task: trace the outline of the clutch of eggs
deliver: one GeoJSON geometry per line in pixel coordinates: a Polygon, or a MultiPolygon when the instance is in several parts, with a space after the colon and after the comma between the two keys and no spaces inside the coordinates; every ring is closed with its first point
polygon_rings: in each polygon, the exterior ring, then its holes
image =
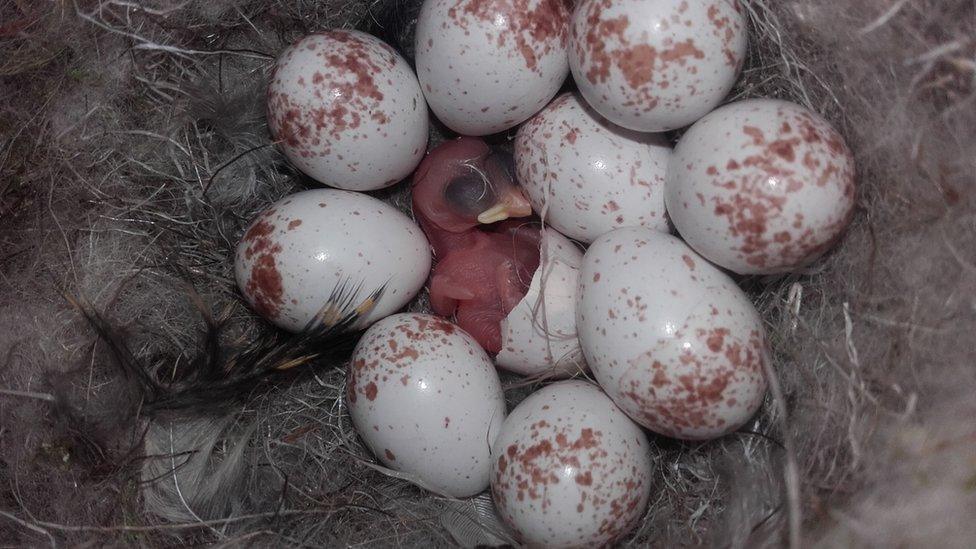
{"type": "Polygon", "coordinates": [[[464,498],[490,487],[499,514],[528,546],[606,546],[626,534],[640,518],[648,502],[654,464],[643,428],[684,441],[711,439],[737,430],[760,408],[766,392],[767,343],[759,314],[744,292],[714,264],[742,274],[780,273],[810,264],[838,239],[854,208],[853,160],[840,135],[818,115],[784,100],[747,100],[715,109],[731,89],[746,56],[747,22],[739,0],[578,0],[529,0],[425,0],[416,26],[416,77],[402,57],[377,39],[351,30],[310,35],[284,51],[278,61],[268,93],[269,126],[284,153],[297,167],[321,183],[350,190],[373,190],[394,184],[415,169],[427,148],[428,107],[449,128],[468,137],[497,133],[520,125],[514,152],[516,174],[535,211],[544,221],[540,263],[526,294],[501,324],[503,347],[493,361],[468,333],[430,314],[395,313],[416,295],[431,270],[430,248],[420,229],[402,213],[369,196],[337,190],[305,191],[279,201],[253,221],[238,248],[235,267],[241,291],[254,309],[282,328],[296,332],[332,317],[337,291],[355,285],[354,310],[362,314],[356,328],[371,325],[357,345],[347,373],[346,400],[355,428],[378,460],[440,494],[464,498]],[[527,376],[564,377],[589,369],[600,386],[581,381],[557,381],[530,395],[508,415],[495,365],[527,376]],[[674,149],[657,134],[691,125],[674,149]],[[551,101],[571,71],[579,90],[551,101]],[[685,241],[669,235],[668,217],[685,241]],[[590,245],[584,254],[568,237],[590,245]]]}
{"type": "Polygon", "coordinates": [[[428,114],[418,81],[409,65],[397,52],[377,38],[357,31],[335,30],[306,36],[282,52],[277,61],[268,89],[268,121],[270,130],[283,152],[296,167],[317,181],[336,188],[361,191],[378,189],[395,184],[409,175],[424,156],[428,135],[428,114]]]}
{"type": "Polygon", "coordinates": [[[317,189],[297,193],[283,198],[259,214],[247,229],[236,250],[235,272],[238,285],[244,297],[255,311],[286,331],[299,332],[319,321],[327,323],[339,313],[349,313],[336,308],[347,303],[363,312],[354,328],[362,328],[402,308],[419,292],[430,270],[431,254],[428,242],[419,227],[402,213],[386,203],[363,194],[333,189],[317,189]],[[370,296],[381,290],[378,298],[374,300],[370,296]]]}

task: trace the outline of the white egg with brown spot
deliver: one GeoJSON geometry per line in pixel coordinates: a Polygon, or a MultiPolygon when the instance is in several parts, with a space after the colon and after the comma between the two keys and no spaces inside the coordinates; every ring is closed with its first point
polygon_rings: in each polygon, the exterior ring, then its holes
{"type": "Polygon", "coordinates": [[[402,308],[420,291],[430,271],[431,259],[430,247],[421,229],[405,215],[384,202],[360,193],[330,189],[316,189],[289,195],[270,206],[255,218],[245,232],[236,249],[235,272],[238,287],[252,309],[281,328],[294,332],[329,324],[340,314],[353,313],[359,308],[353,328],[360,329],[402,308]]]}
{"type": "Polygon", "coordinates": [[[567,48],[572,4],[571,0],[425,0],[417,22],[415,43],[417,75],[431,109],[438,119],[460,135],[479,136],[500,132],[516,126],[544,107],[557,92],[568,74],[567,48]]]}
{"type": "Polygon", "coordinates": [[[529,396],[515,408],[504,423],[492,449],[491,490],[500,517],[517,532],[521,542],[530,547],[604,547],[628,534],[641,517],[649,499],[653,464],[646,435],[596,385],[582,381],[564,381],[547,386],[529,396]]]}
{"type": "Polygon", "coordinates": [[[768,359],[764,331],[760,317],[748,298],[727,275],[700,257],[681,239],[645,228],[623,228],[599,237],[585,253],[580,273],[580,300],[577,307],[577,327],[582,349],[595,379],[619,407],[638,423],[658,433],[679,439],[705,440],[733,432],[750,419],[762,403],[766,388],[765,363],[768,359]]]}
{"type": "Polygon", "coordinates": [[[550,225],[567,236],[586,243],[613,229],[628,226],[644,226],[665,232],[669,230],[664,208],[664,184],[671,148],[663,136],[626,130],[609,122],[587,105],[578,95],[567,93],[557,98],[542,111],[521,126],[515,141],[514,156],[518,178],[534,209],[550,225]]]}
{"type": "Polygon", "coordinates": [[[540,253],[540,266],[533,275],[526,295],[510,312],[501,323],[502,347],[494,360],[499,367],[522,375],[549,378],[568,377],[586,370],[576,332],[575,308],[577,300],[579,269],[583,254],[572,241],[552,229],[546,228],[543,234],[540,253]]]}
{"type": "Polygon", "coordinates": [[[419,82],[406,60],[381,40],[361,32],[345,30],[333,30],[304,37],[283,51],[277,60],[268,89],[268,125],[281,150],[298,169],[319,182],[337,188],[361,191],[380,189],[395,184],[408,176],[423,158],[428,137],[428,114],[419,82]]]}
{"type": "Polygon", "coordinates": [[[658,132],[675,129],[691,124],[717,106],[733,87],[745,58],[747,43],[747,27],[745,15],[738,0],[582,0],[573,17],[569,57],[572,73],[584,98],[600,113],[613,123],[638,131],[658,132]]]}
{"type": "Polygon", "coordinates": [[[427,314],[400,313],[381,320],[367,330],[353,352],[347,376],[346,401],[354,426],[367,446],[384,465],[412,476],[419,485],[445,495],[456,497],[470,496],[487,489],[491,465],[490,448],[505,418],[506,407],[500,381],[491,360],[472,337],[450,322],[427,314]]]}
{"type": "Polygon", "coordinates": [[[802,269],[821,256],[840,238],[852,215],[855,199],[854,160],[841,135],[823,118],[802,106],[782,100],[752,99],[729,104],[709,114],[689,129],[682,137],[671,160],[666,188],[666,201],[671,218],[683,238],[699,253],[714,263],[741,274],[774,274],[802,269]]]}

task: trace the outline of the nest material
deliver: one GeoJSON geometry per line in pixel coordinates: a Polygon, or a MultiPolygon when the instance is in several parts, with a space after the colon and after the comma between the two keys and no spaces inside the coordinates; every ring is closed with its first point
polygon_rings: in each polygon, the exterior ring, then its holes
{"type": "MultiPolygon", "coordinates": [[[[333,27],[367,28],[409,53],[410,23],[417,1],[236,0],[173,2],[0,0],[0,390],[0,538],[11,544],[114,544],[165,545],[199,543],[278,545],[475,545],[510,541],[484,497],[461,502],[435,497],[371,463],[342,410],[342,364],[320,363],[248,398],[229,413],[144,413],[130,381],[112,363],[115,357],[63,295],[81,296],[107,315],[137,359],[157,372],[176,371],[196,354],[204,324],[199,302],[226,321],[231,339],[268,334],[237,298],[231,271],[233,245],[250,215],[282,195],[315,184],[289,168],[270,144],[263,118],[263,80],[276,52],[308,31],[333,27]]],[[[860,173],[857,216],[842,245],[809,272],[785,277],[742,279],[766,320],[774,354],[773,391],[755,422],[732,436],[700,445],[654,439],[659,467],[650,507],[628,544],[743,546],[806,542],[834,545],[964,546],[976,538],[976,433],[972,425],[976,378],[976,9],[972,0],[745,0],[753,34],[750,59],[734,97],[773,96],[792,99],[824,114],[842,130],[855,154],[860,173]]],[[[403,185],[376,195],[407,209],[403,185]]],[[[529,390],[510,379],[512,403],[529,390]]]]}

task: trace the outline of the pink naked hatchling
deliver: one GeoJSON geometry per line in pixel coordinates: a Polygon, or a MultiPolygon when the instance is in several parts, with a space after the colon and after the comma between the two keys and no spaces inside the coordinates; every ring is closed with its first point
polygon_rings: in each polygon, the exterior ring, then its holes
{"type": "Polygon", "coordinates": [[[473,336],[488,352],[497,353],[501,348],[501,322],[526,294],[533,275],[539,264],[540,234],[538,225],[514,219],[531,215],[531,208],[515,182],[511,156],[503,151],[493,149],[478,138],[461,138],[443,144],[431,151],[415,174],[412,194],[414,214],[431,243],[436,261],[430,280],[431,305],[435,313],[448,317],[455,316],[459,325],[473,336]]]}

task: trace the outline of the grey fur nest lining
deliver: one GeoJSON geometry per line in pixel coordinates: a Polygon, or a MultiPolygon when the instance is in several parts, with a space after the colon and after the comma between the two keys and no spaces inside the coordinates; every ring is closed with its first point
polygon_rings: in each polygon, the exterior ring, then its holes
{"type": "MultiPolygon", "coordinates": [[[[319,546],[470,546],[510,541],[491,513],[490,497],[456,501],[432,496],[376,466],[355,435],[342,405],[343,365],[323,359],[250,394],[242,407],[188,412],[146,411],[111,350],[69,300],[82,299],[107,320],[103,327],[132,352],[131,360],[160,374],[193,365],[210,315],[225,340],[273,346],[281,342],[240,303],[231,272],[233,246],[251,215],[282,195],[314,185],[289,167],[271,145],[263,119],[265,77],[277,51],[309,31],[333,27],[363,28],[405,47],[417,2],[393,0],[54,1],[0,0],[0,546],[190,545],[319,546]]],[[[763,410],[747,429],[713,442],[693,444],[653,438],[659,465],[647,515],[625,545],[736,547],[793,544],[833,546],[967,547],[976,542],[976,165],[976,4],[971,0],[745,0],[751,19],[750,59],[734,97],[772,96],[792,99],[823,114],[842,130],[857,157],[859,193],[856,219],[838,249],[803,275],[744,280],[765,319],[774,351],[776,378],[763,410]]],[[[378,195],[408,210],[405,184],[378,195]]],[[[510,406],[526,391],[510,378],[510,406]]]]}

